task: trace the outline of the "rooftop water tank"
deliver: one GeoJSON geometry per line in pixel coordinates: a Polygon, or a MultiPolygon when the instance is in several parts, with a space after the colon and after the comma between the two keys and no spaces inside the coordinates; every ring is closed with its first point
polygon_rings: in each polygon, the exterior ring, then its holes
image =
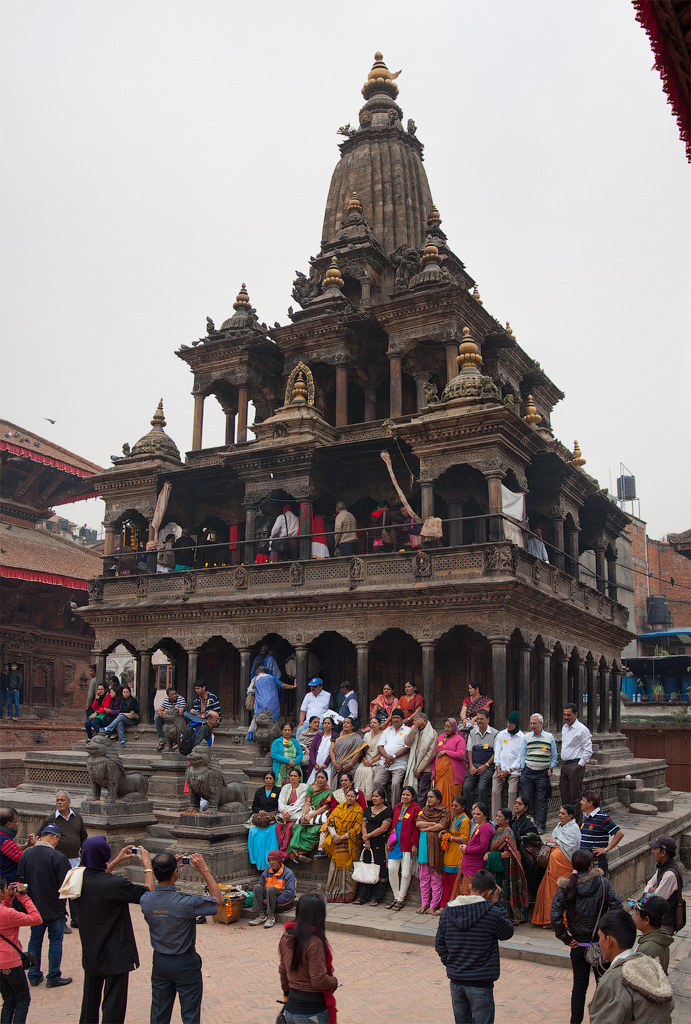
{"type": "Polygon", "coordinates": [[[654,629],[662,629],[671,627],[671,622],[667,597],[663,595],[653,595],[647,598],[647,617],[649,625],[654,629]]]}
{"type": "Polygon", "coordinates": [[[636,499],[636,492],[635,477],[631,475],[623,475],[617,478],[617,499],[620,501],[632,501],[636,499]]]}

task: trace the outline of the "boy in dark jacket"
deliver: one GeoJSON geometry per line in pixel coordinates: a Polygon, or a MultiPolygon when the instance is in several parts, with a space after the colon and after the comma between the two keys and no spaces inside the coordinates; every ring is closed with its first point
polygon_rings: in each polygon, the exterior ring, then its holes
{"type": "Polygon", "coordinates": [[[637,928],[641,934],[635,951],[659,960],[664,972],[668,973],[670,957],[670,947],[674,940],[661,926],[663,921],[669,912],[669,904],[664,898],[653,895],[633,902],[634,918],[637,928]]]}
{"type": "Polygon", "coordinates": [[[450,984],[452,1005],[456,1022],[494,1021],[494,1005],[493,986],[500,974],[500,965],[498,940],[507,940],[513,936],[514,928],[502,908],[497,904],[501,891],[492,873],[481,869],[473,876],[470,896],[460,896],[448,903],[441,915],[435,943],[435,949],[446,969],[450,984]]]}

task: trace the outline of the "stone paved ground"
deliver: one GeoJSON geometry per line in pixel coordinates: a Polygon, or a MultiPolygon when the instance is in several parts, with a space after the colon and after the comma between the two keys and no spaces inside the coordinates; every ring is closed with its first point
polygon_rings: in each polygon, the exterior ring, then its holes
{"type": "MultiPolygon", "coordinates": [[[[330,936],[337,976],[344,986],[338,990],[339,1024],[453,1024],[446,974],[432,947],[339,934],[330,936]]],[[[202,1017],[204,1024],[273,1024],[279,1008],[275,1001],[281,995],[277,969],[278,926],[270,931],[249,927],[245,920],[227,927],[210,923],[198,929],[198,949],[204,961],[204,997],[202,1017]]],[[[569,1021],[570,972],[561,968],[504,959],[500,981],[496,987],[497,1024],[527,1020],[534,1024],[558,1024],[569,1021]],[[538,990],[544,1010],[536,1010],[523,1017],[519,1008],[531,1003],[538,990]]],[[[81,946],[76,931],[64,940],[63,974],[74,976],[73,986],[47,991],[44,983],[32,990],[29,1022],[74,1024],[78,1021],[82,987],[81,946]]],[[[127,1024],[149,1024],[151,951],[146,927],[140,913],[134,907],[132,914],[142,966],[130,976],[127,1024]]],[[[177,1001],[172,1020],[178,1024],[180,1019],[177,1001]]]]}

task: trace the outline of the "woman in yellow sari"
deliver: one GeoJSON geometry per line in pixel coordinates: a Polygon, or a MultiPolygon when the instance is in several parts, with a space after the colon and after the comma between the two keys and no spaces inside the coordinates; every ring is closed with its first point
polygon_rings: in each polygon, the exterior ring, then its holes
{"type": "Polygon", "coordinates": [[[451,811],[453,797],[461,795],[465,776],[466,761],[465,760],[466,748],[465,739],[457,732],[457,721],[453,718],[448,718],[444,725],[444,732],[439,734],[436,757],[432,764],[432,785],[442,793],[442,804],[451,811]]]}
{"type": "Polygon", "coordinates": [[[338,805],[328,818],[328,831],[323,843],[323,850],[330,859],[330,863],[326,887],[326,898],[328,902],[349,903],[355,899],[357,886],[352,879],[353,864],[358,855],[361,839],[363,811],[358,802],[355,790],[351,789],[346,793],[345,802],[338,805]]]}

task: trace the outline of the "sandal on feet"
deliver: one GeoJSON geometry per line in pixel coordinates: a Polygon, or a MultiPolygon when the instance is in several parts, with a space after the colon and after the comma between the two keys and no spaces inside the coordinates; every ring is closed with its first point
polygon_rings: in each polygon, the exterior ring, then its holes
{"type": "Polygon", "coordinates": [[[156,748],[157,752],[161,752],[163,749],[165,745],[165,741],[162,741],[158,743],[156,748]]]}
{"type": "Polygon", "coordinates": [[[418,915],[422,915],[427,914],[429,910],[429,906],[421,906],[416,912],[418,915]]]}
{"type": "Polygon", "coordinates": [[[361,899],[357,899],[353,901],[354,906],[355,905],[364,905],[365,901],[361,899]]]}
{"type": "Polygon", "coordinates": [[[380,901],[378,900],[371,900],[369,904],[371,907],[375,907],[378,906],[380,901]]]}
{"type": "Polygon", "coordinates": [[[404,906],[404,902],[400,901],[396,901],[393,906],[392,908],[394,911],[398,911],[402,910],[404,906]]]}
{"type": "Polygon", "coordinates": [[[389,910],[391,909],[395,909],[396,905],[398,901],[394,900],[387,904],[385,909],[389,910]]]}

